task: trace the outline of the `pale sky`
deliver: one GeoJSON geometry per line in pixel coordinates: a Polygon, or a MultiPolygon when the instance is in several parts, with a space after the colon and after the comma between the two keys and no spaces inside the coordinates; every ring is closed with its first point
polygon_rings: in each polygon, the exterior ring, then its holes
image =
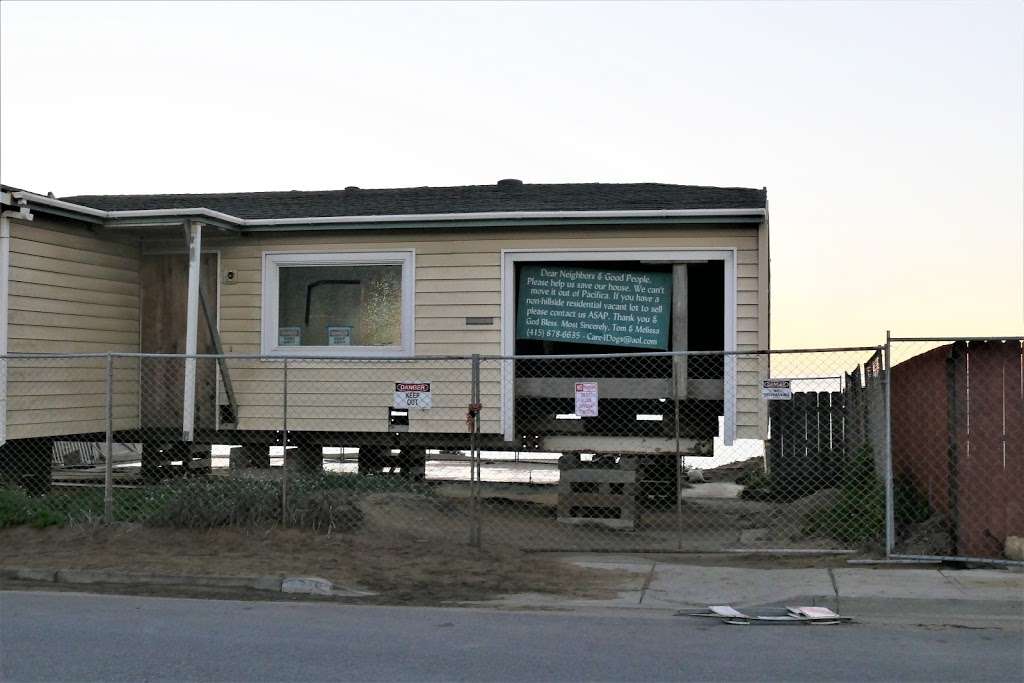
{"type": "Polygon", "coordinates": [[[749,3],[303,4],[297,3],[51,4],[4,1],[0,7],[0,176],[4,183],[44,193],[165,193],[484,184],[512,176],[528,182],[655,182],[768,188],[772,233],[772,346],[782,348],[881,343],[888,327],[900,336],[1024,334],[1024,7],[1022,3],[749,3]]]}

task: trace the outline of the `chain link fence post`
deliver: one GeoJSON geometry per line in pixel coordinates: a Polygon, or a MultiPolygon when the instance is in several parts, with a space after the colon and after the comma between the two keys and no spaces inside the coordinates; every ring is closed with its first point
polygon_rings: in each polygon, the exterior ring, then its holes
{"type": "Polygon", "coordinates": [[[482,523],[481,519],[482,507],[480,498],[481,490],[481,471],[479,445],[480,419],[480,354],[473,354],[471,361],[471,396],[469,412],[471,432],[470,436],[471,496],[472,502],[471,506],[472,514],[470,544],[476,547],[480,547],[482,542],[481,534],[482,530],[482,523]]]}
{"type": "Polygon", "coordinates": [[[105,426],[106,430],[105,442],[104,495],[104,522],[108,525],[112,523],[113,517],[113,357],[112,353],[106,353],[106,362],[105,426]]]}
{"type": "Polygon", "coordinates": [[[894,551],[895,535],[894,491],[891,429],[892,429],[891,372],[891,331],[887,330],[884,356],[885,392],[885,433],[884,437],[885,451],[885,551],[886,557],[890,557],[894,551]]]}
{"type": "Polygon", "coordinates": [[[681,502],[684,470],[680,453],[679,402],[679,380],[678,375],[684,356],[674,355],[672,359],[672,394],[674,422],[674,451],[676,478],[676,484],[674,488],[677,532],[677,550],[683,550],[683,515],[681,502]]]}
{"type": "Polygon", "coordinates": [[[281,520],[282,526],[287,526],[288,492],[288,459],[287,455],[288,445],[288,359],[284,358],[282,366],[282,377],[283,381],[282,390],[282,463],[281,490],[281,520]]]}

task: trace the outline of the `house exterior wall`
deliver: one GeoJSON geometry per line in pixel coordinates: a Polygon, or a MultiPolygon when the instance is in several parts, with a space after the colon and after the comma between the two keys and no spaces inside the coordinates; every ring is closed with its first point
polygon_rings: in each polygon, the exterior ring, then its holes
{"type": "MultiPolygon", "coordinates": [[[[220,318],[221,339],[226,353],[260,354],[263,257],[266,252],[322,252],[415,250],[415,355],[501,354],[501,252],[506,249],[606,250],[627,249],[736,249],[738,350],[758,349],[767,337],[767,315],[763,315],[768,266],[759,259],[762,227],[739,225],[620,226],[433,231],[394,230],[250,235],[241,240],[204,235],[204,246],[220,251],[222,272],[234,272],[232,282],[222,282],[220,318]],[[494,317],[495,324],[487,327],[466,326],[466,316],[494,317]]],[[[295,362],[289,369],[289,392],[304,384],[309,395],[289,400],[289,429],[322,429],[336,431],[385,431],[394,381],[434,381],[451,387],[453,394],[435,396],[435,410],[412,413],[410,431],[463,432],[468,388],[468,362],[462,374],[452,362],[412,368],[405,364],[379,362],[345,363],[345,367],[295,362]],[[465,374],[466,392],[455,392],[452,383],[460,379],[465,374]]],[[[231,374],[239,405],[239,429],[272,429],[280,423],[281,370],[272,364],[258,361],[231,361],[231,374]]],[[[737,437],[761,438],[765,415],[759,401],[760,361],[741,358],[737,365],[737,437]]],[[[482,370],[483,429],[484,433],[500,433],[500,368],[495,364],[482,370]]]]}
{"type": "MultiPolygon", "coordinates": [[[[219,318],[223,350],[229,354],[260,354],[263,259],[265,252],[346,252],[415,250],[415,355],[502,354],[502,250],[658,250],[736,250],[736,337],[738,350],[764,348],[768,337],[767,294],[768,263],[760,257],[767,245],[765,226],[716,224],[657,226],[576,226],[560,228],[306,232],[228,237],[211,230],[204,231],[204,249],[220,252],[221,273],[234,272],[233,280],[222,279],[219,318]],[[473,316],[494,317],[491,327],[466,326],[465,318],[473,316]]],[[[100,237],[85,228],[37,215],[34,221],[11,220],[8,344],[9,352],[139,352],[140,259],[143,252],[181,251],[180,240],[147,238],[142,249],[135,242],[100,237]]],[[[293,430],[385,432],[395,381],[437,381],[433,410],[412,412],[410,432],[463,432],[470,385],[469,362],[429,361],[413,363],[397,361],[290,362],[288,427],[293,430]]],[[[104,431],[104,359],[44,360],[17,359],[8,364],[7,439],[104,431]]],[[[237,429],[279,429],[282,421],[280,361],[233,360],[228,363],[241,417],[237,429]]],[[[758,389],[764,362],[744,357],[737,362],[737,438],[762,438],[765,420],[758,389]]],[[[114,429],[139,427],[139,374],[137,361],[119,360],[115,370],[114,429]]],[[[482,369],[482,432],[501,433],[501,367],[494,361],[482,369]]]]}
{"type": "MultiPolygon", "coordinates": [[[[7,329],[8,353],[40,353],[137,352],[139,348],[139,247],[98,237],[86,229],[37,215],[33,221],[10,219],[7,329]]],[[[101,358],[70,359],[10,359],[7,364],[7,439],[104,431],[106,410],[106,360],[101,358]]],[[[139,407],[138,367],[134,361],[119,361],[114,375],[114,429],[138,427],[139,407]]]]}

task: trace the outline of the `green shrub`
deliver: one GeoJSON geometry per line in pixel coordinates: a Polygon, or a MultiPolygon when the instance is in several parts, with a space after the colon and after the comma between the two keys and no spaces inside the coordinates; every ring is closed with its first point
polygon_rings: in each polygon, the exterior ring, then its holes
{"type": "Polygon", "coordinates": [[[228,526],[249,526],[272,525],[280,521],[280,487],[276,482],[268,481],[228,479],[200,479],[182,481],[165,487],[166,497],[156,509],[143,520],[150,525],[205,529],[228,526]]]}
{"type": "MultiPolygon", "coordinates": [[[[182,479],[170,483],[114,490],[113,518],[117,522],[137,522],[157,526],[203,529],[232,526],[245,527],[274,526],[282,523],[280,481],[211,477],[196,479],[182,479]]],[[[293,526],[327,532],[353,530],[361,525],[363,516],[356,503],[360,496],[385,492],[402,492],[430,495],[430,486],[394,477],[325,474],[321,476],[289,477],[287,524],[293,526]]],[[[18,487],[0,488],[0,528],[27,524],[40,528],[48,526],[102,520],[104,516],[104,493],[101,487],[56,491],[45,496],[31,497],[18,487]]]]}
{"type": "MultiPolygon", "coordinates": [[[[209,528],[231,526],[250,527],[279,525],[281,521],[281,481],[212,478],[196,480],[186,480],[170,486],[150,487],[158,490],[159,505],[140,520],[154,526],[169,526],[185,528],[209,528]]],[[[429,489],[406,482],[397,482],[391,477],[370,477],[346,475],[324,475],[307,477],[290,477],[288,483],[288,525],[327,532],[356,529],[362,522],[362,514],[355,502],[360,495],[385,491],[429,489]]]]}
{"type": "Polygon", "coordinates": [[[55,509],[53,502],[46,497],[38,498],[29,497],[21,488],[5,488],[0,490],[0,528],[23,525],[27,524],[37,528],[64,524],[67,520],[67,516],[55,509]]]}
{"type": "Polygon", "coordinates": [[[851,457],[843,470],[839,498],[834,504],[810,512],[805,519],[804,533],[812,535],[826,535],[848,545],[866,545],[879,541],[884,534],[885,522],[885,487],[875,474],[872,451],[870,445],[864,445],[851,457]]]}

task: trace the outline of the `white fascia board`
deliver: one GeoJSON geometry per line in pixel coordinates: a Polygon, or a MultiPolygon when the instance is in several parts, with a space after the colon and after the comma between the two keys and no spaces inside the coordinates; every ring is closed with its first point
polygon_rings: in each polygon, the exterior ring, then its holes
{"type": "Polygon", "coordinates": [[[481,212],[355,216],[272,219],[245,219],[242,224],[247,227],[273,226],[298,224],[355,223],[421,222],[437,221],[441,222],[465,220],[517,220],[557,218],[583,218],[606,219],[643,217],[647,218],[763,216],[764,210],[759,208],[749,209],[696,209],[674,210],[535,211],[481,212]]]}
{"type": "Polygon", "coordinates": [[[103,211],[25,191],[13,192],[14,199],[23,199],[42,206],[49,206],[108,220],[172,217],[206,218],[225,222],[235,226],[255,228],[296,225],[349,224],[487,220],[574,219],[743,217],[751,216],[762,217],[766,214],[765,208],[695,209],[546,211],[503,211],[450,213],[281,218],[265,219],[245,219],[201,207],[170,209],[103,211]]]}
{"type": "Polygon", "coordinates": [[[110,212],[104,211],[81,205],[52,198],[26,191],[19,191],[11,193],[14,200],[24,200],[40,205],[63,209],[98,218],[107,218],[110,212]]]}

